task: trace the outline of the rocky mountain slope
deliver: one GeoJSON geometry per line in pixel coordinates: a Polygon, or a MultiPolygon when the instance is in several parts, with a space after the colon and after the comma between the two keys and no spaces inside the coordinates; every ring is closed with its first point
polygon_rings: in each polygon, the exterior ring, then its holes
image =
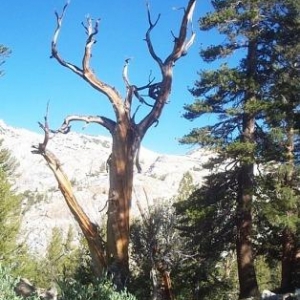
{"type": "MultiPolygon", "coordinates": [[[[47,245],[47,241],[54,227],[62,228],[66,233],[70,225],[78,230],[75,222],[57,187],[57,184],[52,173],[48,168],[43,158],[39,155],[31,153],[32,147],[43,141],[43,135],[19,128],[10,127],[0,120],[0,137],[3,141],[3,146],[11,151],[19,164],[13,183],[16,190],[22,194],[22,234],[26,239],[32,251],[42,253],[47,245]]],[[[105,219],[105,206],[108,195],[108,174],[106,170],[106,162],[111,150],[111,142],[110,138],[91,136],[72,132],[67,135],[56,134],[49,143],[48,148],[59,158],[64,170],[68,175],[73,185],[78,201],[93,221],[99,223],[105,219]]],[[[134,179],[134,190],[132,202],[132,215],[139,216],[137,201],[143,207],[147,207],[147,199],[153,204],[157,203],[163,199],[169,199],[176,195],[179,185],[184,173],[189,171],[193,177],[195,184],[199,184],[206,173],[200,165],[208,159],[209,154],[203,150],[196,151],[184,156],[168,155],[152,152],[142,147],[140,157],[142,173],[136,173],[134,179]]]]}

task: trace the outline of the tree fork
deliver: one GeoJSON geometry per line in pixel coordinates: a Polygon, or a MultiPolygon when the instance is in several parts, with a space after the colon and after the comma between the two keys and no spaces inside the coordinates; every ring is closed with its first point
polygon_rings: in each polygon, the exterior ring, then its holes
{"type": "MultiPolygon", "coordinates": [[[[161,80],[157,82],[149,79],[148,84],[138,87],[130,83],[127,71],[129,61],[127,58],[123,73],[123,79],[128,92],[124,99],[114,87],[98,78],[90,66],[90,62],[93,47],[96,42],[95,38],[98,33],[99,19],[95,21],[88,17],[84,26],[87,36],[80,67],[62,58],[57,48],[57,44],[63,21],[69,2],[64,5],[61,15],[56,12],[56,26],[51,45],[51,58],[55,59],[60,65],[68,69],[84,80],[94,89],[106,96],[113,109],[115,120],[102,116],[88,116],[72,115],[67,117],[57,132],[66,133],[70,131],[70,124],[75,121],[80,121],[99,124],[108,130],[112,136],[112,152],[109,167],[109,180],[110,184],[108,201],[106,259],[102,247],[102,241],[98,241],[95,230],[87,217],[80,214],[81,218],[78,218],[78,212],[73,209],[77,203],[68,183],[64,181],[60,186],[61,191],[64,195],[67,202],[72,203],[71,210],[81,228],[86,234],[91,252],[96,256],[95,264],[99,264],[98,270],[105,268],[114,275],[115,282],[120,289],[124,286],[129,273],[128,253],[129,237],[129,224],[134,168],[135,161],[139,167],[137,156],[142,139],[152,125],[157,123],[171,91],[172,83],[172,72],[176,61],[186,55],[195,38],[192,23],[192,18],[197,0],[189,0],[181,20],[178,36],[174,38],[173,49],[164,61],[156,53],[151,38],[151,33],[158,23],[159,17],[152,23],[149,5],[147,5],[148,27],[145,39],[148,51],[161,73],[161,80]],[[142,104],[146,104],[150,111],[137,124],[134,118],[137,112],[132,113],[132,104],[135,99],[142,104]],[[144,89],[154,103],[149,104],[139,93],[144,89]],[[191,29],[191,36],[188,37],[189,24],[191,29]]],[[[41,148],[37,151],[48,159],[48,153],[41,148]]],[[[58,168],[54,161],[49,164],[50,168],[58,168]]],[[[55,172],[56,180],[61,180],[55,172]]]]}

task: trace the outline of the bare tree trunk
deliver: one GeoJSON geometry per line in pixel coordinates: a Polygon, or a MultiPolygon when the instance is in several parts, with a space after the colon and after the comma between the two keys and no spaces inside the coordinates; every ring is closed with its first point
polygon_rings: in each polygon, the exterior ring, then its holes
{"type": "MultiPolygon", "coordinates": [[[[95,38],[98,33],[100,20],[94,20],[89,17],[83,25],[87,35],[84,51],[80,66],[67,61],[60,54],[57,48],[57,44],[63,21],[69,2],[65,4],[60,15],[56,11],[56,26],[51,45],[51,56],[61,65],[74,73],[89,84],[93,88],[105,96],[110,103],[114,113],[114,119],[99,115],[89,116],[73,115],[66,117],[61,127],[57,132],[66,133],[70,132],[70,124],[74,121],[82,121],[87,123],[96,123],[107,129],[112,136],[113,143],[109,166],[109,176],[110,182],[107,217],[107,227],[106,258],[97,236],[97,230],[82,211],[77,211],[78,206],[68,182],[66,185],[57,177],[62,192],[71,210],[83,232],[88,242],[98,276],[105,267],[114,276],[115,282],[119,288],[123,288],[129,273],[128,258],[129,230],[129,222],[132,192],[134,163],[142,140],[147,131],[152,125],[157,123],[171,91],[172,83],[173,69],[175,62],[185,55],[194,41],[195,37],[192,24],[192,18],[197,0],[189,0],[181,21],[178,36],[173,35],[174,41],[173,49],[164,61],[157,55],[151,40],[151,34],[158,22],[160,16],[153,22],[150,14],[149,5],[147,6],[148,28],[145,39],[148,51],[161,73],[161,80],[154,82],[156,78],[149,78],[146,85],[139,87],[130,83],[128,75],[128,65],[129,59],[124,60],[123,77],[127,92],[126,97],[122,98],[119,92],[111,85],[101,80],[90,66],[93,45],[97,42],[95,38]],[[138,107],[145,104],[149,109],[148,113],[142,117],[139,123],[135,123],[135,116],[138,110],[132,111],[132,107],[138,107]],[[189,24],[191,28],[191,36],[187,38],[189,24]],[[147,96],[141,96],[141,90],[147,96]],[[139,105],[132,105],[135,100],[139,105]]],[[[48,140],[37,150],[47,159],[46,145],[48,140]]]]}
{"type": "Polygon", "coordinates": [[[113,137],[112,155],[109,163],[110,183],[107,217],[107,257],[109,264],[109,272],[113,273],[115,281],[118,287],[124,286],[129,274],[128,250],[129,240],[129,222],[133,182],[134,161],[138,147],[137,143],[138,139],[138,135],[131,129],[123,128],[120,125],[120,128],[116,128],[117,132],[113,137]]]}

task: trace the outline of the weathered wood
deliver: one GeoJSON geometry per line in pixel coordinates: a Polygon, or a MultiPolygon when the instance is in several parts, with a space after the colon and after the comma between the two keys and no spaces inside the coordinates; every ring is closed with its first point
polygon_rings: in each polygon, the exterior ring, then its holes
{"type": "Polygon", "coordinates": [[[102,116],[83,116],[73,115],[66,118],[58,132],[66,133],[70,132],[70,124],[74,121],[82,121],[88,123],[96,123],[108,129],[112,136],[112,152],[109,162],[109,179],[110,184],[108,201],[106,259],[104,255],[102,241],[98,239],[97,228],[91,223],[78,205],[69,183],[53,155],[41,148],[40,152],[44,157],[59,183],[59,187],[74,216],[87,239],[94,261],[98,273],[101,273],[102,269],[107,267],[109,272],[113,273],[118,287],[123,287],[129,273],[128,258],[129,232],[129,224],[134,168],[135,163],[140,171],[138,153],[141,142],[147,131],[153,124],[157,124],[159,118],[171,92],[174,63],[185,55],[193,43],[195,36],[192,25],[192,17],[197,0],[190,0],[183,14],[178,36],[174,38],[174,45],[172,50],[164,61],[156,53],[151,40],[151,33],[158,23],[159,18],[153,23],[151,19],[150,11],[148,5],[148,21],[149,25],[145,39],[149,54],[157,64],[162,78],[156,82],[152,79],[144,86],[138,87],[130,83],[127,72],[129,60],[127,58],[123,71],[123,77],[127,92],[126,97],[123,99],[119,92],[111,85],[98,78],[89,64],[92,53],[92,48],[96,42],[95,38],[98,33],[99,20],[93,21],[89,16],[84,26],[87,36],[81,66],[77,66],[63,59],[57,48],[57,44],[63,20],[69,3],[64,6],[61,14],[56,13],[56,26],[51,45],[51,55],[59,64],[73,72],[87,82],[90,86],[106,96],[113,108],[115,120],[102,116]],[[149,107],[150,112],[138,123],[134,122],[137,111],[132,112],[132,104],[134,100],[149,107]],[[151,105],[141,96],[140,91],[146,91],[151,105]],[[189,24],[191,28],[191,36],[187,38],[189,24]]]}
{"type": "Polygon", "coordinates": [[[89,218],[78,203],[73,191],[71,183],[67,176],[63,170],[60,162],[56,156],[53,153],[46,149],[49,138],[49,130],[46,115],[45,120],[45,125],[41,124],[40,123],[40,127],[44,130],[45,135],[44,142],[35,147],[34,153],[42,155],[49,167],[53,173],[58,183],[58,186],[69,208],[75,219],[79,225],[87,241],[93,262],[93,268],[96,276],[101,277],[103,273],[106,268],[107,264],[106,260],[105,255],[104,243],[102,239],[97,225],[91,222],[89,218]]]}

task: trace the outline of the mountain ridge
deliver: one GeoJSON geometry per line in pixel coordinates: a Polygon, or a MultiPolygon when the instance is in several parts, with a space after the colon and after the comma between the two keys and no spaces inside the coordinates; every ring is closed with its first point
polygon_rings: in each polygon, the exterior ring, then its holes
{"type": "MultiPolygon", "coordinates": [[[[4,148],[8,149],[19,164],[13,182],[13,187],[17,192],[22,194],[22,211],[21,236],[25,237],[30,250],[36,253],[44,253],[53,228],[58,227],[66,234],[70,225],[79,233],[79,229],[62,196],[52,173],[41,156],[36,154],[32,154],[32,147],[43,141],[43,135],[21,128],[13,128],[0,119],[0,133],[4,148]]],[[[48,147],[59,159],[65,172],[71,181],[78,201],[93,222],[100,224],[105,218],[105,207],[107,200],[109,185],[106,163],[111,151],[111,139],[103,136],[92,136],[80,133],[72,132],[66,135],[57,134],[48,142],[48,147]]],[[[148,200],[153,204],[166,199],[170,199],[177,194],[179,185],[184,173],[189,172],[192,176],[195,184],[201,184],[203,178],[208,172],[200,166],[210,157],[210,153],[200,149],[185,155],[172,155],[157,153],[142,147],[140,152],[141,174],[135,172],[132,205],[132,216],[139,216],[138,201],[145,210],[148,200]]]]}

